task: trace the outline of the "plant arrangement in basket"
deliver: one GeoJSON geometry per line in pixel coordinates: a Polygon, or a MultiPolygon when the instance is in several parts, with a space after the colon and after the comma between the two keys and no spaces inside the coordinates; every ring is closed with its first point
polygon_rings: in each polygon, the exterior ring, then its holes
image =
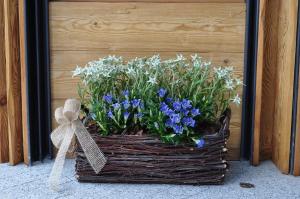
{"type": "Polygon", "coordinates": [[[241,80],[235,77],[233,67],[216,67],[212,66],[211,62],[204,61],[201,57],[196,54],[189,58],[179,55],[172,59],[162,60],[158,54],[151,57],[136,58],[125,62],[122,57],[112,56],[108,56],[95,61],[91,61],[84,67],[78,67],[73,71],[73,75],[80,77],[79,94],[82,104],[82,109],[85,117],[90,118],[99,128],[100,135],[121,134],[128,134],[134,132],[141,132],[156,135],[163,141],[167,143],[178,144],[193,144],[200,148],[205,144],[202,138],[203,134],[201,130],[201,126],[206,123],[216,123],[225,110],[229,108],[231,103],[240,104],[240,98],[237,93],[238,89],[242,84],[241,80]]]}

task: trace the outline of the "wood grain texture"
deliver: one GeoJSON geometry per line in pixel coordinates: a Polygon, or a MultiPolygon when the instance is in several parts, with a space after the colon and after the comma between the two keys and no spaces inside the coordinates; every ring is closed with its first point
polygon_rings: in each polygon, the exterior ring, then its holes
{"type": "MultiPolygon", "coordinates": [[[[111,54],[122,55],[125,59],[140,56],[148,56],[158,53],[164,58],[172,57],[179,53],[189,55],[196,52],[206,59],[211,59],[216,65],[232,65],[236,67],[238,76],[243,79],[244,40],[245,22],[245,3],[174,3],[130,3],[126,3],[76,2],[50,2],[50,26],[51,48],[51,85],[52,107],[57,109],[56,103],[62,105],[65,99],[71,97],[77,97],[77,87],[78,79],[72,77],[71,71],[78,65],[83,66],[89,61],[111,54]]],[[[241,108],[233,107],[233,113],[231,123],[231,136],[228,143],[230,159],[239,159],[240,147],[240,140],[241,108]]],[[[242,94],[242,88],[239,93],[242,94]]]]}
{"type": "Polygon", "coordinates": [[[163,5],[155,3],[92,3],[73,2],[69,3],[59,2],[54,3],[50,3],[50,27],[56,31],[51,31],[51,48],[54,50],[98,50],[126,52],[134,49],[137,51],[155,52],[158,48],[161,51],[188,51],[213,52],[243,52],[244,37],[245,5],[236,3],[232,4],[228,3],[222,5],[210,3],[192,3],[182,4],[170,3],[163,5]]]}
{"type": "Polygon", "coordinates": [[[9,158],[8,139],[8,132],[7,111],[7,103],[6,84],[6,74],[5,53],[5,44],[4,23],[4,12],[3,14],[4,6],[4,1],[0,0],[0,130],[0,163],[8,162],[9,158]]]}
{"type": "Polygon", "coordinates": [[[263,81],[262,83],[263,76],[264,58],[265,48],[264,50],[265,30],[266,22],[265,24],[266,10],[266,0],[260,0],[259,9],[259,22],[258,31],[257,57],[256,72],[256,78],[255,99],[255,105],[254,122],[254,126],[252,154],[251,163],[256,166],[259,164],[260,158],[260,137],[261,131],[260,133],[261,123],[261,114],[262,92],[262,87],[263,81]]]}
{"type": "Polygon", "coordinates": [[[20,82],[21,78],[20,73],[21,73],[19,56],[19,34],[18,11],[18,0],[4,0],[5,29],[5,43],[6,65],[7,99],[8,124],[9,146],[9,162],[11,165],[15,165],[23,160],[22,143],[22,118],[21,95],[21,87],[20,82]]]}
{"type": "Polygon", "coordinates": [[[274,10],[278,10],[280,5],[280,0],[266,0],[265,3],[265,18],[260,20],[264,20],[264,35],[258,35],[264,37],[263,42],[264,43],[263,48],[263,56],[263,66],[262,89],[261,113],[260,122],[260,160],[272,159],[272,146],[274,122],[275,101],[276,97],[276,81],[277,65],[278,33],[277,35],[278,27],[278,12],[273,12],[274,10]]]}
{"type": "Polygon", "coordinates": [[[22,125],[23,145],[23,151],[24,163],[28,165],[29,165],[30,162],[29,157],[29,152],[28,139],[29,141],[28,132],[28,124],[27,119],[28,121],[27,115],[28,111],[27,106],[27,81],[26,76],[27,78],[26,71],[26,55],[25,48],[26,50],[25,37],[25,12],[24,8],[25,4],[25,0],[18,0],[19,12],[19,28],[20,48],[20,54],[21,74],[21,87],[22,107],[22,125]]]}
{"type": "Polygon", "coordinates": [[[274,125],[273,140],[272,144],[273,148],[272,153],[272,158],[277,167],[284,173],[288,174],[289,170],[290,140],[291,135],[292,113],[293,90],[294,76],[295,55],[296,39],[297,20],[297,16],[298,0],[292,0],[290,1],[281,1],[280,6],[278,10],[279,15],[278,22],[278,49],[277,54],[276,95],[274,117],[274,125]]]}

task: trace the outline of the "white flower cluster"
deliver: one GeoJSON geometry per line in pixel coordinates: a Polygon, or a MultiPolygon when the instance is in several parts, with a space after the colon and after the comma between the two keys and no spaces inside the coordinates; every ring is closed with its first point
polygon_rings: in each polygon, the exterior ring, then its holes
{"type": "Polygon", "coordinates": [[[75,70],[71,72],[73,72],[73,77],[78,76],[82,78],[84,84],[85,83],[86,84],[90,82],[97,81],[97,79],[101,78],[102,77],[107,77],[105,78],[111,77],[111,74],[120,71],[124,71],[125,69],[124,64],[123,66],[123,61],[122,57],[117,57],[114,55],[111,56],[108,56],[104,58],[97,60],[89,62],[88,63],[85,67],[81,67],[77,66],[75,70]]]}

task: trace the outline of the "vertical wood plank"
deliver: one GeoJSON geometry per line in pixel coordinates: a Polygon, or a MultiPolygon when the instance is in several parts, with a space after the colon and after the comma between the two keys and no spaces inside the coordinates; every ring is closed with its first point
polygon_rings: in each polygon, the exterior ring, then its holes
{"type": "Polygon", "coordinates": [[[20,75],[21,71],[20,69],[19,50],[19,34],[18,11],[18,0],[4,0],[5,29],[5,43],[6,65],[7,101],[8,124],[9,150],[9,162],[11,165],[15,165],[23,160],[22,143],[22,118],[21,95],[20,75]]]}
{"type": "Polygon", "coordinates": [[[276,93],[274,117],[274,125],[272,157],[273,160],[276,165],[282,172],[287,174],[289,170],[290,146],[292,115],[293,87],[295,58],[296,40],[297,16],[298,0],[282,1],[284,0],[280,1],[280,6],[278,10],[279,15],[278,22],[278,45],[277,58],[276,93]]]}
{"type": "Polygon", "coordinates": [[[265,48],[264,50],[265,30],[265,18],[266,0],[260,0],[259,11],[259,17],[258,38],[258,46],[257,55],[256,76],[256,86],[255,91],[256,89],[255,103],[254,124],[253,146],[252,157],[252,164],[256,166],[259,164],[260,158],[260,140],[261,114],[262,92],[263,66],[264,68],[264,56],[265,48]]]}
{"type": "Polygon", "coordinates": [[[23,149],[24,163],[28,165],[29,163],[29,152],[28,139],[29,141],[28,132],[28,124],[27,119],[28,121],[27,114],[28,113],[27,106],[27,83],[26,76],[27,78],[26,71],[26,62],[25,41],[25,12],[24,8],[25,4],[25,0],[20,0],[18,1],[19,11],[19,28],[20,48],[20,54],[21,74],[21,87],[22,107],[22,125],[23,145],[23,149]]]}
{"type": "Polygon", "coordinates": [[[7,162],[9,158],[8,151],[8,137],[7,108],[7,104],[6,85],[6,75],[5,54],[5,44],[4,23],[4,0],[0,0],[0,163],[7,162]]]}
{"type": "Polygon", "coordinates": [[[274,123],[275,100],[276,98],[276,81],[277,65],[278,33],[278,12],[274,12],[274,10],[278,10],[280,6],[280,0],[267,0],[265,7],[265,24],[264,29],[265,33],[264,44],[264,53],[263,68],[262,91],[262,102],[261,106],[262,108],[261,112],[260,143],[260,160],[272,159],[272,146],[274,123]]]}

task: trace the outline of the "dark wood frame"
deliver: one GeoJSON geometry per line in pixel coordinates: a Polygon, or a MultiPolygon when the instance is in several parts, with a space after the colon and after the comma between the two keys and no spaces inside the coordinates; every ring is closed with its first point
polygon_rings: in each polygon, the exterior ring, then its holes
{"type": "MultiPolygon", "coordinates": [[[[30,162],[42,160],[46,157],[52,157],[52,144],[50,143],[51,123],[51,96],[50,73],[49,31],[48,4],[50,0],[25,0],[25,26],[26,64],[28,84],[27,84],[28,118],[29,150],[30,162]]],[[[251,158],[253,131],[253,124],[255,105],[255,91],[257,44],[257,21],[259,0],[246,0],[247,9],[245,47],[244,82],[248,89],[244,89],[243,101],[242,126],[241,157],[247,159],[251,158]]]]}

